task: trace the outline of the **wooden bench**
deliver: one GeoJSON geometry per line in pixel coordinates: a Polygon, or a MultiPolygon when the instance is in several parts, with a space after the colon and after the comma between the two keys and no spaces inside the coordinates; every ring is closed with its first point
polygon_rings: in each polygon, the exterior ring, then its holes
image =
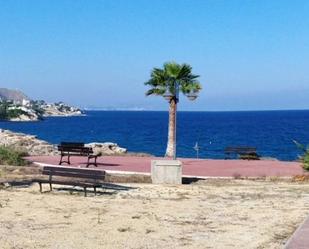
{"type": "Polygon", "coordinates": [[[105,179],[105,171],[99,170],[77,168],[58,166],[45,166],[42,171],[42,175],[47,175],[49,179],[34,179],[33,182],[39,183],[40,189],[41,194],[42,192],[42,184],[49,184],[50,188],[50,191],[52,191],[52,184],[78,186],[83,188],[85,197],[87,196],[87,188],[93,188],[96,195],[96,188],[101,187],[105,179]]]}
{"type": "Polygon", "coordinates": [[[232,155],[238,155],[238,158],[242,159],[253,160],[259,160],[259,156],[257,153],[257,149],[254,147],[247,147],[243,146],[233,147],[230,146],[225,148],[225,159],[231,159],[232,157],[232,155]]]}
{"type": "Polygon", "coordinates": [[[58,147],[58,151],[60,151],[61,155],[59,165],[61,165],[64,163],[71,164],[70,159],[71,156],[82,156],[87,157],[87,166],[85,167],[89,167],[89,165],[93,165],[97,168],[97,161],[98,155],[94,155],[93,149],[90,147],[85,147],[84,143],[83,143],[82,143],[62,142],[58,147]],[[94,161],[90,162],[92,158],[94,161]]]}

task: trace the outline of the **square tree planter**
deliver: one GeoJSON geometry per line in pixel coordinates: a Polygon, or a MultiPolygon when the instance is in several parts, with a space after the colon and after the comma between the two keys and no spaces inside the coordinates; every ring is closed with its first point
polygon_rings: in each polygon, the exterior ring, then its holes
{"type": "Polygon", "coordinates": [[[181,184],[182,182],[182,165],[181,161],[175,160],[152,160],[151,163],[151,175],[152,183],[155,184],[181,184]]]}

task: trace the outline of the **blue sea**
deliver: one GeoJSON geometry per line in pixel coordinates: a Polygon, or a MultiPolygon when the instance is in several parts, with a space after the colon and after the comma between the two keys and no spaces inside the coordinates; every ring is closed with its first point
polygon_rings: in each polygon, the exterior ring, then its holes
{"type": "MultiPolygon", "coordinates": [[[[295,160],[301,152],[296,147],[292,140],[296,140],[304,144],[309,144],[309,111],[250,111],[246,112],[178,112],[177,129],[177,157],[196,157],[196,152],[193,148],[197,141],[200,147],[200,158],[224,158],[224,147],[229,146],[253,146],[257,148],[259,154],[264,157],[272,157],[282,160],[295,160]]],[[[62,141],[101,142],[115,142],[133,152],[144,152],[163,157],[165,151],[167,139],[168,112],[142,111],[88,111],[86,116],[70,117],[53,117],[41,122],[0,122],[0,128],[36,135],[41,139],[56,144],[62,141]]]]}

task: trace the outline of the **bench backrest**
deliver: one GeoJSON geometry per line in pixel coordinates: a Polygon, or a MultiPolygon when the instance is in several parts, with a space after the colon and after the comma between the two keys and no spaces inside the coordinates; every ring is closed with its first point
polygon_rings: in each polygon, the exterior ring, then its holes
{"type": "Polygon", "coordinates": [[[91,154],[93,153],[93,149],[90,147],[85,147],[85,144],[80,142],[61,142],[59,146],[58,144],[58,150],[64,152],[69,152],[81,154],[91,154]]]}
{"type": "Polygon", "coordinates": [[[254,147],[247,147],[243,146],[233,147],[229,146],[231,147],[226,147],[225,150],[226,153],[256,153],[256,148],[254,147]]]}
{"type": "Polygon", "coordinates": [[[83,147],[85,146],[84,143],[78,142],[62,142],[61,141],[60,146],[65,147],[83,147]]]}
{"type": "Polygon", "coordinates": [[[76,168],[68,167],[64,167],[56,166],[58,167],[52,166],[44,166],[42,174],[45,175],[49,175],[50,179],[54,176],[71,177],[76,178],[80,178],[92,180],[104,180],[105,176],[105,171],[99,170],[88,169],[76,168]]]}
{"type": "Polygon", "coordinates": [[[64,146],[58,145],[58,150],[64,152],[69,152],[83,154],[91,154],[93,153],[93,149],[90,147],[78,147],[68,146],[64,146]]]}

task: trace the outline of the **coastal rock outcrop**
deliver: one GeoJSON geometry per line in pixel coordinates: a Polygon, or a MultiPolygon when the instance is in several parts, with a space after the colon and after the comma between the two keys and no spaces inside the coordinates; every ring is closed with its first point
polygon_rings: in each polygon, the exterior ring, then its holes
{"type": "Polygon", "coordinates": [[[21,133],[16,133],[6,130],[4,130],[0,129],[0,145],[2,146],[6,146],[14,148],[14,149],[26,152],[29,155],[56,155],[57,151],[55,147],[47,142],[43,140],[37,139],[37,137],[33,135],[28,135],[21,133]]]}
{"type": "Polygon", "coordinates": [[[38,116],[35,115],[35,116],[23,114],[19,115],[18,117],[12,118],[8,121],[17,122],[23,122],[32,121],[36,121],[40,120],[38,116]]]}
{"type": "Polygon", "coordinates": [[[61,102],[53,104],[48,104],[44,102],[40,107],[42,108],[44,117],[57,116],[77,116],[82,115],[82,111],[78,108],[70,106],[67,105],[61,102]]]}
{"type": "Polygon", "coordinates": [[[47,103],[43,100],[32,100],[23,93],[21,91],[8,89],[4,88],[0,88],[0,120],[11,121],[34,121],[43,120],[43,117],[58,116],[66,116],[64,117],[82,115],[82,111],[78,108],[70,106],[62,102],[54,103],[47,103]]]}
{"type": "Polygon", "coordinates": [[[20,106],[16,107],[9,107],[8,110],[9,111],[20,113],[14,116],[16,117],[12,117],[8,120],[13,121],[20,121],[24,122],[27,121],[37,121],[41,119],[40,115],[30,108],[28,108],[23,106],[20,106]]]}
{"type": "MultiPolygon", "coordinates": [[[[35,135],[29,135],[21,133],[17,133],[7,130],[0,129],[0,146],[4,146],[11,147],[18,150],[25,152],[30,156],[53,155],[58,155],[59,153],[56,146],[51,144],[46,141],[38,139],[35,135]]],[[[114,143],[109,142],[103,143],[94,142],[94,143],[85,144],[85,146],[93,148],[94,153],[102,155],[124,155],[127,153],[127,149],[121,147],[114,143]]]]}
{"type": "Polygon", "coordinates": [[[84,146],[90,147],[92,148],[95,154],[108,155],[122,155],[127,153],[127,149],[119,146],[115,143],[107,142],[103,143],[93,142],[94,143],[89,143],[84,146]]]}

